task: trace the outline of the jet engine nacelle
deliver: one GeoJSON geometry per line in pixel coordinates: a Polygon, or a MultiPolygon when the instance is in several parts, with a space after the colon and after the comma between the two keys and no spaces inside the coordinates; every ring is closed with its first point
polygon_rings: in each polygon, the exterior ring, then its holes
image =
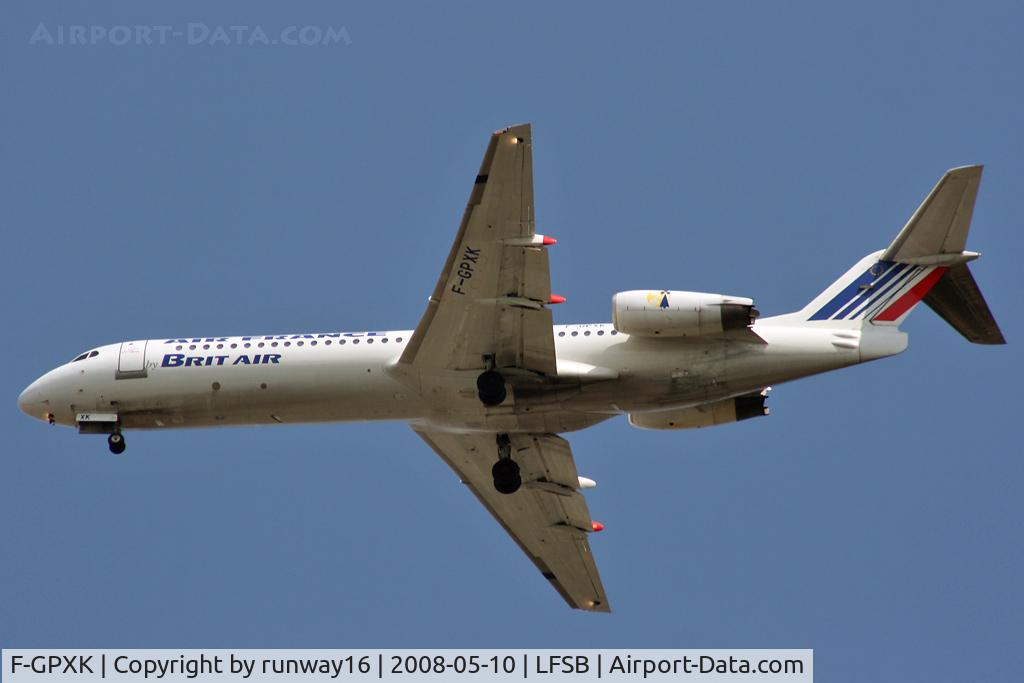
{"type": "Polygon", "coordinates": [[[611,303],[614,328],[621,333],[646,337],[683,337],[715,334],[749,327],[758,314],[753,308],[753,299],[698,292],[636,290],[616,293],[611,303]]]}
{"type": "Polygon", "coordinates": [[[642,429],[667,430],[700,428],[730,423],[768,414],[769,410],[765,405],[768,389],[757,394],[744,396],[680,410],[638,413],[630,413],[628,418],[631,425],[642,429]]]}

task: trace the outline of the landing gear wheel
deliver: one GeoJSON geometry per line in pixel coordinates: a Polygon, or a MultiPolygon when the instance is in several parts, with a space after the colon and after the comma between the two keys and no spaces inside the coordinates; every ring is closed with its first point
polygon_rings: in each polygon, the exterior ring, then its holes
{"type": "Polygon", "coordinates": [[[120,454],[124,452],[126,448],[124,437],[119,431],[108,435],[108,444],[110,451],[114,454],[120,454]]]}
{"type": "Polygon", "coordinates": [[[507,392],[505,385],[505,381],[501,374],[493,370],[487,370],[479,375],[477,379],[478,396],[481,402],[486,406],[497,406],[506,400],[507,392]]]}
{"type": "Polygon", "coordinates": [[[494,481],[494,487],[499,493],[506,494],[511,494],[516,492],[521,486],[522,482],[519,465],[513,460],[509,458],[504,458],[497,461],[492,468],[492,474],[494,481]]]}

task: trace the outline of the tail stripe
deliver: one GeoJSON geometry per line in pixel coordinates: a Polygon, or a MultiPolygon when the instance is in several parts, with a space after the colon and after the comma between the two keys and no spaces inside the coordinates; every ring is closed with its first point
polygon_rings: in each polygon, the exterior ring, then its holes
{"type": "Polygon", "coordinates": [[[861,317],[874,306],[898,291],[922,272],[923,268],[909,264],[905,264],[883,261],[878,261],[853,280],[807,320],[854,320],[861,317]]]}
{"type": "Polygon", "coordinates": [[[826,320],[861,292],[862,288],[871,284],[881,274],[879,265],[888,266],[888,262],[878,262],[866,270],[819,310],[807,319],[812,320],[826,320]]]}
{"type": "Polygon", "coordinates": [[[913,280],[919,273],[921,269],[918,267],[908,265],[899,276],[895,278],[872,294],[869,300],[862,302],[857,311],[849,318],[854,319],[863,317],[866,312],[880,302],[891,296],[907,283],[913,280]]]}
{"type": "Polygon", "coordinates": [[[925,272],[925,268],[919,267],[912,267],[903,277],[899,278],[898,282],[893,283],[882,292],[858,312],[858,317],[871,320],[875,314],[884,309],[904,292],[913,286],[916,279],[925,272]]]}
{"type": "MultiPolygon", "coordinates": [[[[866,288],[845,308],[836,316],[836,319],[845,319],[850,313],[858,308],[868,300],[873,299],[880,293],[889,280],[898,274],[905,275],[907,270],[913,267],[905,264],[893,264],[891,268],[881,277],[866,288]]],[[[881,264],[886,262],[878,262],[881,264]]]]}
{"type": "Polygon", "coordinates": [[[942,267],[936,267],[905,294],[872,319],[879,321],[894,321],[919,302],[945,273],[948,268],[942,267]]]}

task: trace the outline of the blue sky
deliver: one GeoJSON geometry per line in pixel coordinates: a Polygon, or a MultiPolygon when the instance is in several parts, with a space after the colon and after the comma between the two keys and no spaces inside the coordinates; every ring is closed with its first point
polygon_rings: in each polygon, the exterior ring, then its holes
{"type": "Polygon", "coordinates": [[[645,647],[812,647],[821,680],[1011,680],[1022,668],[1022,463],[1019,443],[1022,215],[1022,9],[1016,3],[650,3],[311,3],[5,3],[0,11],[0,178],[3,389],[0,516],[5,550],[0,568],[0,643],[4,646],[645,647]],[[591,539],[615,611],[610,617],[571,612],[432,452],[401,423],[130,433],[125,457],[110,456],[102,440],[28,420],[14,402],[29,381],[91,346],[126,339],[300,331],[398,329],[414,326],[451,243],[489,132],[524,120],[534,122],[537,229],[560,238],[551,258],[558,322],[607,321],[612,293],[642,287],[751,295],[766,315],[800,307],[865,253],[885,246],[945,169],[969,163],[987,164],[968,247],[985,254],[973,270],[1011,345],[1000,349],[971,346],[926,309],[911,316],[911,349],[897,358],[775,388],[770,418],[694,433],[643,433],[619,419],[570,436],[581,472],[600,482],[587,500],[607,530],[591,539]],[[258,26],[275,38],[288,26],[344,27],[349,40],[327,46],[31,44],[40,22],[53,33],[58,25],[258,26]]]}

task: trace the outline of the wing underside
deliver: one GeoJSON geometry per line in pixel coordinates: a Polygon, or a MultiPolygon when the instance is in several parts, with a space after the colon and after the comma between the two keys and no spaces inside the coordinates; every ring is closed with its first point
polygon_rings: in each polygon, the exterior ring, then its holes
{"type": "Polygon", "coordinates": [[[420,371],[481,369],[485,364],[484,357],[492,357],[497,368],[515,368],[552,376],[556,372],[551,313],[546,307],[551,295],[547,248],[535,236],[531,128],[527,123],[492,134],[456,237],[423,316],[399,361],[420,371]]]}
{"type": "Polygon", "coordinates": [[[460,434],[422,430],[417,428],[417,432],[454,471],[515,541],[570,606],[587,611],[611,611],[586,535],[592,530],[592,521],[584,498],[578,490],[579,480],[568,442],[554,434],[512,434],[512,456],[520,465],[524,485],[514,494],[499,494],[492,485],[491,468],[496,459],[495,434],[460,434]]]}
{"type": "MultiPolygon", "coordinates": [[[[448,420],[461,410],[467,419],[482,423],[495,407],[477,402],[476,374],[451,372],[495,370],[505,376],[553,377],[557,375],[551,312],[546,305],[552,300],[547,245],[554,242],[535,233],[532,163],[532,134],[529,124],[498,131],[491,136],[458,232],[420,322],[392,372],[438,402],[437,409],[448,420]]],[[[569,443],[554,434],[501,434],[511,442],[511,456],[521,472],[522,485],[512,493],[498,493],[492,473],[499,451],[496,432],[450,432],[421,425],[413,428],[457,474],[570,605],[583,610],[608,611],[608,602],[586,537],[593,525],[582,494],[569,443]]],[[[500,410],[514,409],[514,394],[500,410]]]]}

